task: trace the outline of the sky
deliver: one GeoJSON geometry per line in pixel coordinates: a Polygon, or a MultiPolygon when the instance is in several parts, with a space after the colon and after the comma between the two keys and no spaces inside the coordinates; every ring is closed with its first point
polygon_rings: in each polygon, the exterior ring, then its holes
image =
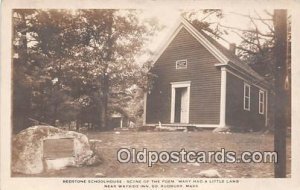
{"type": "MultiPolygon", "coordinates": [[[[154,7],[150,9],[145,9],[142,13],[142,17],[149,18],[153,17],[158,19],[160,23],[166,27],[161,31],[153,38],[152,42],[148,44],[148,48],[154,51],[160,46],[159,42],[163,41],[162,39],[166,38],[167,35],[180,17],[182,11],[175,9],[164,7],[154,7]]],[[[224,17],[220,20],[220,24],[227,26],[239,28],[244,29],[250,29],[251,25],[250,19],[241,15],[245,15],[249,14],[255,17],[258,17],[256,12],[263,18],[270,18],[270,16],[265,13],[264,10],[250,10],[244,9],[242,10],[223,10],[224,17]]],[[[242,39],[236,34],[230,30],[226,30],[229,32],[228,35],[221,36],[229,42],[238,45],[241,43],[242,39]]],[[[263,23],[257,22],[259,29],[263,32],[270,30],[263,23]]],[[[218,40],[224,47],[230,47],[228,43],[222,40],[218,40]]],[[[216,17],[211,16],[212,17],[207,17],[208,21],[215,22],[217,21],[216,17]]],[[[272,10],[268,10],[268,11],[272,13],[272,10]]],[[[185,11],[190,11],[189,9],[185,11]]]]}

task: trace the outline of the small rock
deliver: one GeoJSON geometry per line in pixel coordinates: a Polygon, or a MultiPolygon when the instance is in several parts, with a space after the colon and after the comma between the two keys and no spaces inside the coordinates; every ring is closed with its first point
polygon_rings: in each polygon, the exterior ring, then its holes
{"type": "Polygon", "coordinates": [[[100,177],[98,178],[104,177],[106,176],[102,173],[97,173],[96,172],[95,177],[100,177]]]}
{"type": "Polygon", "coordinates": [[[186,165],[199,166],[200,166],[200,164],[196,162],[194,163],[189,163],[186,165]]]}
{"type": "Polygon", "coordinates": [[[115,134],[120,134],[120,132],[118,131],[116,131],[115,134]]]}
{"type": "Polygon", "coordinates": [[[204,170],[196,174],[199,175],[200,177],[207,178],[221,178],[221,176],[218,171],[213,169],[208,169],[210,170],[204,170]]]}

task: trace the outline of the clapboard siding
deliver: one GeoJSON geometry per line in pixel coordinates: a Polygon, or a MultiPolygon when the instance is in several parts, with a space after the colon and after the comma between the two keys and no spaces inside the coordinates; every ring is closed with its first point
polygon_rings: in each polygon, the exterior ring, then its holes
{"type": "MultiPolygon", "coordinates": [[[[226,124],[230,126],[241,128],[254,129],[261,129],[265,124],[265,114],[259,114],[259,88],[250,84],[245,82],[250,85],[250,111],[244,110],[243,106],[244,96],[244,81],[241,79],[229,73],[227,75],[227,90],[226,97],[227,95],[226,108],[226,124]]],[[[266,105],[266,100],[265,103],[266,105]]]]}
{"type": "Polygon", "coordinates": [[[187,30],[183,28],[177,35],[165,50],[155,64],[151,72],[157,75],[157,77],[154,82],[154,87],[149,95],[148,93],[147,102],[146,123],[158,123],[159,121],[163,123],[170,123],[171,101],[171,82],[191,81],[190,94],[190,106],[189,123],[194,124],[219,124],[220,98],[220,93],[221,75],[220,70],[213,65],[220,62],[206,49],[191,35],[189,34],[187,30]],[[176,69],[176,60],[180,60],[182,59],[187,59],[187,69],[176,69]]]}

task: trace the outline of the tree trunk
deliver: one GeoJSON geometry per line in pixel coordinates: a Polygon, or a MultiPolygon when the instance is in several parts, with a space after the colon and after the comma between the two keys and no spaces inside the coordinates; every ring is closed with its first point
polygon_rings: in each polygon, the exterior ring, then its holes
{"type": "Polygon", "coordinates": [[[101,129],[107,128],[108,120],[108,115],[107,111],[108,109],[109,91],[110,87],[109,80],[109,75],[108,71],[109,63],[113,61],[113,41],[114,41],[112,36],[113,18],[113,11],[110,11],[108,15],[108,21],[106,25],[107,29],[107,34],[108,34],[106,47],[107,53],[107,55],[105,59],[105,63],[104,71],[102,77],[101,87],[102,99],[101,104],[102,102],[101,111],[101,129]]]}
{"type": "Polygon", "coordinates": [[[109,78],[106,72],[102,78],[102,90],[101,112],[101,129],[103,129],[107,127],[107,116],[108,118],[107,111],[108,106],[109,90],[109,78]]]}
{"type": "Polygon", "coordinates": [[[285,178],[286,176],[286,119],[285,114],[286,108],[285,110],[286,104],[287,94],[284,87],[287,71],[286,64],[287,66],[287,10],[274,10],[274,18],[275,40],[275,47],[274,51],[275,55],[275,112],[275,122],[274,148],[278,155],[278,161],[275,165],[275,178],[285,178]]]}
{"type": "Polygon", "coordinates": [[[26,17],[25,13],[20,13],[22,26],[21,37],[22,49],[20,57],[22,58],[25,64],[27,64],[28,57],[27,52],[28,52],[27,48],[28,50],[27,39],[27,30],[26,17]]]}
{"type": "MultiPolygon", "coordinates": [[[[20,17],[20,21],[21,23],[19,27],[22,29],[20,31],[21,35],[19,40],[20,44],[20,49],[15,50],[14,53],[18,53],[18,58],[13,60],[13,87],[12,85],[13,91],[13,108],[12,112],[13,122],[13,132],[18,132],[30,126],[30,122],[28,120],[31,105],[30,103],[31,95],[31,91],[27,84],[25,83],[26,79],[25,74],[28,57],[28,53],[27,48],[28,50],[27,39],[27,30],[28,28],[26,22],[26,13],[21,11],[18,13],[20,17]]],[[[16,28],[13,29],[16,31],[16,28]]],[[[14,23],[14,27],[16,27],[15,25],[14,23]]],[[[18,34],[13,34],[16,35],[18,34]]]]}

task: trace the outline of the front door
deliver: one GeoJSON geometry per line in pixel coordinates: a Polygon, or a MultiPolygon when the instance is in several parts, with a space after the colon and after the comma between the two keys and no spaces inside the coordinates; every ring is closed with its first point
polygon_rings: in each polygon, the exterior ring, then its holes
{"type": "Polygon", "coordinates": [[[188,93],[187,87],[182,87],[180,88],[175,88],[175,95],[174,118],[174,122],[177,123],[188,123],[188,93]]]}
{"type": "Polygon", "coordinates": [[[188,123],[188,108],[189,110],[188,103],[188,98],[187,87],[183,88],[182,87],[181,96],[181,112],[180,123],[188,123]]]}
{"type": "Polygon", "coordinates": [[[172,82],[171,85],[171,115],[170,122],[173,123],[189,123],[189,115],[190,95],[190,88],[191,82],[189,81],[184,81],[180,82],[172,82]]]}
{"type": "Polygon", "coordinates": [[[175,111],[174,122],[176,123],[180,123],[181,121],[181,112],[182,106],[181,108],[182,104],[182,88],[176,88],[175,91],[175,111]]]}

